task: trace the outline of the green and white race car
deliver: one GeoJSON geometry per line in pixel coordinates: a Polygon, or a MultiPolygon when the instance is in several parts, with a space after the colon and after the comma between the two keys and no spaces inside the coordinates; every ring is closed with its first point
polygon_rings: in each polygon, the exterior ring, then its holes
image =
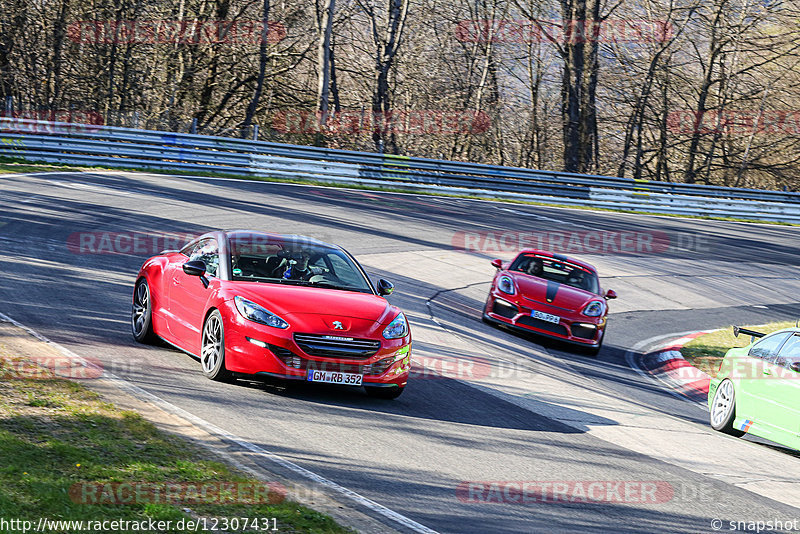
{"type": "Polygon", "coordinates": [[[737,437],[749,433],[800,451],[800,327],[789,328],[768,334],[734,327],[734,335],[744,334],[752,337],[749,346],[730,349],[723,358],[717,375],[711,379],[708,395],[711,425],[714,429],[737,437]]]}

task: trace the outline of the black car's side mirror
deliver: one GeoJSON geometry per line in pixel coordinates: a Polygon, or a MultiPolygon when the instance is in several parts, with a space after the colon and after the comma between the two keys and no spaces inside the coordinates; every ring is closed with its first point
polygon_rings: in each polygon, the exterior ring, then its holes
{"type": "Polygon", "coordinates": [[[193,276],[198,276],[206,289],[209,285],[209,281],[205,276],[206,271],[206,267],[205,263],[201,260],[192,260],[184,263],[182,267],[184,272],[188,275],[193,276]]]}
{"type": "Polygon", "coordinates": [[[800,373],[800,361],[795,361],[791,363],[790,368],[792,370],[800,373]]]}
{"type": "Polygon", "coordinates": [[[377,288],[378,294],[382,296],[391,295],[394,290],[394,285],[390,282],[384,279],[380,279],[377,284],[377,288]]]}

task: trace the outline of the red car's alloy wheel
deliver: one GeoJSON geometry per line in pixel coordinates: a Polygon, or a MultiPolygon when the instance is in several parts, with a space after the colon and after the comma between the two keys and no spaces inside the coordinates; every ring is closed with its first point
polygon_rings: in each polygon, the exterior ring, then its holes
{"type": "Polygon", "coordinates": [[[204,375],[212,380],[222,381],[230,378],[230,374],[225,367],[225,358],[224,329],[221,315],[218,310],[213,310],[206,320],[203,330],[200,359],[204,375]]]}
{"type": "Polygon", "coordinates": [[[150,292],[147,281],[143,279],[136,285],[133,297],[131,320],[132,332],[135,339],[141,343],[151,343],[155,338],[152,325],[152,314],[150,292]]]}

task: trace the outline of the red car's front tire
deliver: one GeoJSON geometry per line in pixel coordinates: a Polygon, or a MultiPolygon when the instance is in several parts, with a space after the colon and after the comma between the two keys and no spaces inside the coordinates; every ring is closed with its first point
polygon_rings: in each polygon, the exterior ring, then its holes
{"type": "Polygon", "coordinates": [[[200,359],[203,372],[206,377],[215,381],[226,381],[232,378],[232,373],[226,369],[225,362],[225,353],[224,328],[221,313],[217,310],[213,310],[208,316],[204,324],[203,328],[200,359]]]}
{"type": "Polygon", "coordinates": [[[147,344],[153,343],[157,337],[154,332],[152,322],[152,300],[149,286],[146,279],[142,278],[135,286],[132,305],[131,320],[132,332],[133,336],[137,342],[147,344]]]}
{"type": "Polygon", "coordinates": [[[602,348],[604,337],[604,333],[602,333],[597,346],[586,349],[586,353],[591,357],[597,357],[599,354],[602,348]]]}

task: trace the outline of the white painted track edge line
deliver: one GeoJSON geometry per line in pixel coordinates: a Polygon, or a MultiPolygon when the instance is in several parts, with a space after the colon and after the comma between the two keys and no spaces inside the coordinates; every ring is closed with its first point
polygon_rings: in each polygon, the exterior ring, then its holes
{"type": "MultiPolygon", "coordinates": [[[[296,464],[224,430],[141,388],[109,372],[104,372],[104,376],[120,387],[140,398],[144,398],[168,412],[178,416],[207,431],[234,443],[256,454],[342,495],[364,507],[413,531],[423,534],[438,534],[438,532],[410,519],[405,516],[296,464]]],[[[89,367],[97,367],[84,358],[68,349],[49,339],[5,314],[0,311],[0,321],[7,322],[25,331],[37,339],[48,344],[69,358],[89,367]]]]}

